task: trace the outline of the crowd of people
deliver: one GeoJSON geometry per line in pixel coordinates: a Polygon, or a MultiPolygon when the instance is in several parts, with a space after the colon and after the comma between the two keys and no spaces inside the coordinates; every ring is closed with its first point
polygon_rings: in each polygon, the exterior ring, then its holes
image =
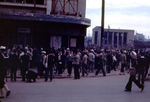
{"type": "Polygon", "coordinates": [[[49,78],[51,83],[52,82],[54,73],[61,77],[64,71],[67,70],[68,75],[67,76],[71,77],[72,75],[72,69],[74,72],[74,79],[80,79],[80,73],[82,77],[83,76],[87,76],[91,73],[94,73],[96,77],[98,75],[101,70],[105,78],[106,74],[107,74],[111,73],[111,69],[115,71],[119,69],[119,65],[121,66],[119,75],[123,75],[125,74],[125,70],[129,70],[130,74],[129,82],[127,84],[125,88],[125,91],[131,91],[132,82],[133,80],[140,89],[141,87],[141,91],[143,91],[144,87],[144,81],[148,77],[148,73],[150,61],[150,52],[147,50],[139,49],[141,50],[129,50],[119,49],[121,50],[115,49],[100,49],[96,50],[92,49],[86,49],[82,50],[78,49],[68,49],[70,48],[64,49],[66,48],[56,50],[53,48],[49,49],[39,48],[41,49],[35,48],[37,47],[32,48],[28,46],[24,47],[25,48],[17,47],[7,48],[1,45],[0,50],[0,91],[1,95],[0,98],[4,98],[3,92],[3,88],[5,88],[7,92],[5,96],[10,96],[10,91],[5,82],[4,79],[7,73],[7,69],[10,69],[11,73],[10,72],[11,80],[11,81],[16,82],[16,73],[18,68],[20,69],[22,78],[22,81],[26,81],[31,82],[32,80],[36,83],[36,78],[39,78],[44,76],[46,82],[49,78]],[[32,70],[29,69],[32,68],[37,68],[37,73],[32,70]],[[136,80],[136,75],[138,75],[138,80],[136,80]]]}

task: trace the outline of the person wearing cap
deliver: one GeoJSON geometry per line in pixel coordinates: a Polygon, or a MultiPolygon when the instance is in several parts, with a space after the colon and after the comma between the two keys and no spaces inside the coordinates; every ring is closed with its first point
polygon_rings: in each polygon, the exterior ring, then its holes
{"type": "Polygon", "coordinates": [[[94,66],[95,58],[94,51],[95,50],[91,49],[89,55],[88,53],[89,59],[89,72],[92,72],[92,74],[94,70],[94,66]]]}
{"type": "Polygon", "coordinates": [[[97,67],[98,67],[96,72],[95,75],[97,76],[100,70],[102,70],[103,76],[106,76],[106,74],[104,70],[103,63],[103,57],[102,59],[103,55],[103,54],[98,51],[96,56],[97,58],[97,67]]]}
{"type": "Polygon", "coordinates": [[[53,70],[54,62],[55,58],[52,50],[50,50],[49,53],[46,58],[47,67],[45,73],[45,81],[47,82],[49,74],[50,71],[50,83],[53,79],[53,70]]]}
{"type": "Polygon", "coordinates": [[[62,53],[62,50],[59,50],[58,56],[56,60],[57,62],[58,68],[58,72],[59,76],[62,76],[63,70],[65,66],[65,57],[62,53]]]}
{"type": "Polygon", "coordinates": [[[26,71],[28,71],[29,65],[29,55],[28,57],[27,52],[28,51],[24,50],[24,55],[22,55],[20,59],[21,65],[23,67],[21,67],[22,81],[26,81],[25,78],[26,71]]]}
{"type": "Polygon", "coordinates": [[[71,58],[73,58],[73,62],[72,62],[74,69],[74,79],[80,79],[79,66],[80,62],[80,58],[79,53],[78,55],[76,49],[73,53],[73,57],[71,58]]]}
{"type": "Polygon", "coordinates": [[[88,57],[85,50],[83,52],[82,62],[81,60],[82,64],[82,76],[84,76],[85,72],[87,76],[88,74],[87,69],[88,57]]]}
{"type": "Polygon", "coordinates": [[[132,84],[133,81],[140,89],[141,87],[141,91],[145,90],[144,89],[144,85],[140,84],[141,83],[137,80],[136,79],[136,75],[138,68],[138,62],[136,53],[133,51],[131,53],[131,60],[132,58],[131,62],[131,66],[129,70],[130,75],[129,80],[125,87],[125,90],[123,91],[131,92],[132,84]]]}
{"type": "Polygon", "coordinates": [[[116,70],[117,61],[115,53],[112,54],[113,61],[112,66],[112,70],[113,68],[115,72],[116,70]]]}
{"type": "Polygon", "coordinates": [[[121,69],[119,75],[120,75],[124,74],[122,75],[126,74],[124,73],[124,69],[126,65],[126,61],[127,57],[126,58],[125,52],[122,51],[121,54],[120,58],[121,60],[121,69]]]}
{"type": "Polygon", "coordinates": [[[9,56],[10,55],[6,54],[6,47],[2,46],[0,48],[0,91],[1,95],[0,98],[4,98],[3,91],[3,89],[4,87],[7,92],[6,93],[6,97],[9,96],[11,91],[9,89],[7,85],[4,80],[7,72],[7,68],[9,56]]]}
{"type": "Polygon", "coordinates": [[[66,67],[68,72],[68,76],[71,76],[72,72],[72,60],[73,62],[72,56],[69,50],[66,57],[66,67]]]}
{"type": "Polygon", "coordinates": [[[43,75],[43,71],[44,72],[46,67],[47,67],[45,63],[46,61],[46,51],[41,51],[42,57],[43,57],[42,60],[41,73],[41,75],[43,75]]]}

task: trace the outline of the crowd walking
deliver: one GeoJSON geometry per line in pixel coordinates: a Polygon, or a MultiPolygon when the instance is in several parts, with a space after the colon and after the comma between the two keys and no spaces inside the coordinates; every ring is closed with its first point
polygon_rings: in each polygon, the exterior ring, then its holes
{"type": "Polygon", "coordinates": [[[3,92],[3,88],[5,88],[7,93],[6,96],[10,96],[10,91],[4,80],[7,75],[7,70],[9,69],[11,74],[10,75],[11,80],[12,82],[16,82],[17,81],[16,74],[17,70],[20,69],[20,73],[22,77],[22,81],[32,82],[32,78],[35,83],[37,78],[45,77],[45,82],[49,81],[52,82],[54,78],[54,74],[60,77],[62,77],[66,69],[68,74],[67,76],[71,78],[71,76],[74,76],[75,81],[76,80],[81,78],[93,73],[96,77],[97,75],[102,73],[105,78],[113,69],[115,71],[120,70],[120,74],[119,72],[118,75],[125,75],[128,71],[130,75],[129,80],[125,88],[125,91],[131,91],[132,83],[133,81],[143,92],[144,88],[144,81],[147,80],[150,61],[150,52],[147,50],[142,49],[140,50],[130,50],[122,49],[118,50],[114,49],[97,49],[99,50],[91,49],[82,49],[84,50],[78,49],[73,49],[67,48],[55,50],[54,48],[46,49],[48,48],[35,48],[37,47],[32,48],[28,46],[27,46],[23,48],[19,47],[17,48],[13,47],[11,48],[7,48],[1,45],[0,50],[0,91],[1,95],[0,98],[4,98],[3,92]],[[37,70],[36,72],[32,71],[31,68],[36,68],[37,70]],[[118,67],[121,66],[120,68],[118,67]],[[138,80],[137,78],[138,75],[138,80]]]}

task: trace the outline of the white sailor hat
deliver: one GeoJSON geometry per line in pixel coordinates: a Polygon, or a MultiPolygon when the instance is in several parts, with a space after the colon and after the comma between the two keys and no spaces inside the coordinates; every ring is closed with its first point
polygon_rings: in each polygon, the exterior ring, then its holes
{"type": "Polygon", "coordinates": [[[7,48],[4,46],[0,46],[0,50],[5,50],[7,48]]]}
{"type": "Polygon", "coordinates": [[[41,53],[46,54],[46,51],[42,51],[41,53]]]}

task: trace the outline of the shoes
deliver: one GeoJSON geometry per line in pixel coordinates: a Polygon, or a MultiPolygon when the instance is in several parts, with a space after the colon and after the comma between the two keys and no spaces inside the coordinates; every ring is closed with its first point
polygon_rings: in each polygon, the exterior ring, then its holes
{"type": "Polygon", "coordinates": [[[130,92],[132,91],[130,90],[124,89],[126,90],[123,91],[130,92]]]}
{"type": "Polygon", "coordinates": [[[71,77],[70,73],[69,75],[66,76],[71,77]]]}
{"type": "Polygon", "coordinates": [[[105,77],[107,75],[102,75],[105,77]]]}
{"type": "Polygon", "coordinates": [[[4,98],[4,96],[0,96],[0,100],[2,98],[4,98]]]}
{"type": "Polygon", "coordinates": [[[144,89],[144,86],[142,86],[141,91],[141,93],[144,89]]]}
{"type": "Polygon", "coordinates": [[[23,79],[22,81],[27,81],[23,79]]]}
{"type": "Polygon", "coordinates": [[[6,96],[7,98],[9,96],[11,92],[9,91],[7,91],[6,96]]]}

